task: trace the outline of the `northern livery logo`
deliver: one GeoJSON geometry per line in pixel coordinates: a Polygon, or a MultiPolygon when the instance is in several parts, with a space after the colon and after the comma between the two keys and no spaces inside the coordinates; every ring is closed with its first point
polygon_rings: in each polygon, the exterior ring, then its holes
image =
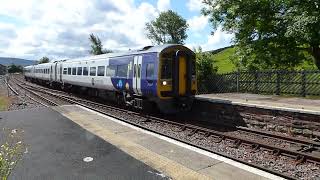
{"type": "Polygon", "coordinates": [[[118,88],[122,89],[123,85],[122,80],[119,80],[117,84],[117,88],[118,88]]]}

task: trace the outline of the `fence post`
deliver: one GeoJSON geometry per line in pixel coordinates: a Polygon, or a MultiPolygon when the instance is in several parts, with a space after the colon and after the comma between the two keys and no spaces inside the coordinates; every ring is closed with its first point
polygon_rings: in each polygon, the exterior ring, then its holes
{"type": "Polygon", "coordinates": [[[276,95],[280,95],[281,90],[280,89],[280,81],[281,83],[280,78],[280,74],[279,70],[276,70],[276,95]]]}
{"type": "Polygon", "coordinates": [[[258,73],[260,72],[256,71],[254,73],[255,80],[254,83],[254,92],[258,94],[259,93],[258,90],[258,73]]]}
{"type": "Polygon", "coordinates": [[[306,95],[306,75],[305,70],[302,70],[301,73],[302,77],[301,75],[301,94],[304,98],[306,95]]]}

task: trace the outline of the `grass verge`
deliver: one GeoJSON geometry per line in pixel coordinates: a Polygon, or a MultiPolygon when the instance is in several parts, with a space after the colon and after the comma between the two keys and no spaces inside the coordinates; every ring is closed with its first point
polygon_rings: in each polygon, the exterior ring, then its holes
{"type": "Polygon", "coordinates": [[[10,98],[6,96],[1,96],[0,94],[0,111],[6,111],[8,107],[10,102],[10,98]]]}

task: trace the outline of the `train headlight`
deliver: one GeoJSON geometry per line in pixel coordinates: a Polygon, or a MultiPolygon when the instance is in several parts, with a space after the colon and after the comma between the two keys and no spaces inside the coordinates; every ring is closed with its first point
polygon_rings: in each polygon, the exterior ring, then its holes
{"type": "Polygon", "coordinates": [[[167,82],[165,81],[162,82],[163,85],[167,85],[167,82]]]}

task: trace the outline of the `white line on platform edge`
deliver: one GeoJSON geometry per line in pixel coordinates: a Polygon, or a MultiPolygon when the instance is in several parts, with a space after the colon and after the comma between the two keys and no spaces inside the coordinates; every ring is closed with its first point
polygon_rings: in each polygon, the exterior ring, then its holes
{"type": "Polygon", "coordinates": [[[271,109],[286,111],[302,113],[308,113],[316,115],[320,115],[320,111],[313,110],[307,109],[302,108],[304,107],[295,107],[297,108],[291,107],[287,107],[278,105],[272,105],[260,104],[252,102],[243,102],[235,100],[224,99],[220,99],[216,98],[215,99],[202,96],[197,96],[196,99],[203,101],[211,102],[216,103],[225,103],[222,101],[230,101],[230,104],[233,105],[237,105],[251,107],[255,108],[256,107],[258,108],[269,109],[273,110],[271,109]]]}
{"type": "MultiPolygon", "coordinates": [[[[209,157],[226,163],[236,167],[258,175],[262,176],[266,178],[273,179],[286,180],[283,178],[278,176],[264,171],[247,165],[241,163],[225,157],[203,150],[176,140],[157,134],[140,128],[130,124],[117,119],[100,113],[96,111],[87,108],[79,105],[75,105],[83,109],[96,114],[103,117],[120,124],[131,128],[141,132],[147,134],[154,136],[158,138],[166,141],[179,146],[193,151],[198,153],[209,157]]],[[[68,106],[70,105],[66,105],[64,106],[68,106]]]]}

